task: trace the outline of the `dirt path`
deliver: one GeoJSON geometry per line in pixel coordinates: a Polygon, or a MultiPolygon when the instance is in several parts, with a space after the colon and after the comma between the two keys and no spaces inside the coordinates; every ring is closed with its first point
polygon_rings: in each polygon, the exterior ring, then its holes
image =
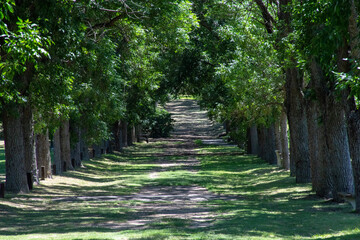
{"type": "MultiPolygon", "coordinates": [[[[153,186],[144,188],[137,194],[131,196],[131,200],[140,200],[142,204],[134,208],[137,212],[136,219],[127,222],[113,227],[122,229],[137,228],[145,228],[150,224],[154,222],[160,222],[169,219],[179,219],[187,221],[190,228],[196,228],[209,227],[218,214],[213,213],[209,208],[199,204],[200,202],[212,200],[232,200],[231,197],[216,195],[210,192],[205,188],[195,185],[189,185],[187,186],[153,186]]],[[[201,111],[194,100],[178,100],[169,103],[166,108],[172,115],[175,121],[174,130],[170,139],[165,139],[168,143],[163,154],[169,154],[175,156],[182,156],[187,154],[196,153],[194,139],[209,140],[214,139],[221,133],[222,127],[209,121],[205,111],[201,111]],[[176,141],[178,144],[171,143],[176,141]]],[[[156,164],[160,167],[148,174],[151,179],[156,179],[161,171],[167,171],[172,168],[183,169],[197,175],[196,167],[200,166],[200,162],[193,156],[184,156],[184,158],[169,162],[164,161],[160,161],[156,164]]]]}
{"type": "MultiPolygon", "coordinates": [[[[131,209],[133,213],[127,222],[104,222],[96,226],[119,230],[140,229],[150,228],[152,224],[172,220],[186,221],[190,228],[201,228],[210,226],[213,221],[218,217],[218,214],[211,211],[210,207],[205,207],[201,202],[212,200],[236,200],[232,197],[217,195],[208,191],[206,188],[197,185],[173,186],[155,186],[146,187],[136,194],[123,196],[83,196],[59,198],[53,199],[55,201],[134,201],[138,203],[134,206],[128,203],[127,207],[131,209]]],[[[172,115],[175,121],[175,127],[171,138],[162,139],[158,141],[166,142],[162,147],[163,153],[154,155],[154,163],[156,166],[149,174],[149,179],[156,181],[160,176],[162,172],[183,170],[192,174],[198,174],[198,170],[200,166],[200,161],[196,158],[197,152],[194,140],[198,139],[212,143],[221,143],[221,140],[215,138],[222,132],[222,126],[209,121],[205,111],[201,111],[194,100],[178,100],[169,103],[166,108],[172,115]],[[171,156],[177,157],[177,160],[171,160],[166,157],[171,156]]]]}

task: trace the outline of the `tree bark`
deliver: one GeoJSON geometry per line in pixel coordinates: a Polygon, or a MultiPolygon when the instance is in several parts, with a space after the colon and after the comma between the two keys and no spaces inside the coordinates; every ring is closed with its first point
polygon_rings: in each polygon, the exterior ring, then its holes
{"type": "Polygon", "coordinates": [[[60,136],[61,156],[61,161],[63,166],[66,166],[66,169],[63,169],[63,171],[70,170],[74,170],[74,167],[72,166],[71,157],[71,152],[70,137],[69,120],[64,120],[60,128],[60,136]]]}
{"type": "Polygon", "coordinates": [[[251,152],[249,153],[256,155],[259,153],[259,142],[257,129],[256,125],[252,125],[250,128],[250,134],[251,148],[251,152]]]}
{"type": "Polygon", "coordinates": [[[275,153],[276,148],[275,125],[273,124],[266,128],[266,154],[267,162],[269,162],[271,164],[275,165],[277,164],[277,160],[276,151],[275,153]]]}
{"type": "Polygon", "coordinates": [[[36,147],[37,165],[40,170],[42,166],[45,167],[45,176],[41,176],[41,177],[46,178],[52,178],[51,163],[50,149],[49,138],[49,131],[47,130],[45,134],[37,134],[36,137],[36,147]]]}
{"type": "Polygon", "coordinates": [[[136,141],[139,142],[141,142],[141,138],[142,132],[141,125],[136,125],[135,130],[136,141]]]}
{"type": "Polygon", "coordinates": [[[290,168],[290,160],[288,143],[287,124],[287,117],[285,112],[283,111],[280,117],[280,136],[281,148],[282,166],[284,169],[289,170],[290,168]]]}
{"type": "Polygon", "coordinates": [[[135,138],[134,140],[134,127],[130,125],[128,125],[127,134],[127,144],[128,146],[132,146],[134,142],[135,138]]]}
{"type": "Polygon", "coordinates": [[[87,142],[85,138],[86,134],[86,130],[85,129],[81,129],[81,133],[80,146],[81,147],[80,158],[81,161],[86,161],[90,160],[89,149],[87,142]]]}
{"type": "Polygon", "coordinates": [[[78,137],[74,138],[74,141],[76,142],[72,142],[71,145],[71,161],[74,168],[82,166],[81,165],[81,133],[80,128],[76,126],[73,126],[72,129],[73,134],[74,134],[78,137]]]}
{"type": "Polygon", "coordinates": [[[308,86],[309,92],[313,92],[313,94],[307,94],[312,97],[307,98],[307,111],[309,138],[309,146],[312,180],[312,187],[318,196],[323,197],[332,197],[331,189],[333,188],[332,179],[330,169],[329,155],[326,143],[325,128],[324,120],[325,116],[325,99],[324,92],[325,90],[321,82],[323,77],[315,73],[319,70],[316,70],[317,66],[314,61],[311,65],[311,80],[308,86]]]}
{"type": "Polygon", "coordinates": [[[259,150],[259,157],[261,158],[270,164],[275,164],[277,163],[277,159],[275,151],[275,145],[276,145],[275,141],[274,125],[269,126],[268,128],[264,127],[258,127],[259,150]]]}
{"type": "Polygon", "coordinates": [[[331,169],[334,186],[333,192],[334,200],[339,201],[341,200],[337,193],[340,192],[346,192],[353,193],[353,188],[354,190],[352,171],[349,148],[348,135],[347,136],[346,122],[345,111],[342,103],[338,102],[334,95],[329,95],[326,107],[326,116],[325,125],[326,129],[325,133],[327,141],[330,158],[331,169]]]}
{"type": "Polygon", "coordinates": [[[61,146],[60,133],[60,129],[57,129],[54,134],[53,140],[54,146],[54,163],[56,171],[55,174],[57,175],[61,175],[63,171],[63,166],[61,158],[61,146]]]}
{"type": "Polygon", "coordinates": [[[26,172],[31,174],[32,181],[37,183],[38,185],[39,183],[39,172],[37,167],[36,150],[36,137],[34,133],[34,127],[33,114],[30,103],[26,103],[23,107],[23,112],[21,121],[22,121],[23,134],[24,138],[24,156],[26,172]]]}
{"type": "Polygon", "coordinates": [[[352,169],[350,159],[348,136],[346,125],[346,118],[345,107],[346,101],[343,96],[337,97],[334,92],[334,86],[331,86],[331,81],[325,77],[320,65],[313,59],[311,66],[311,74],[312,80],[316,83],[314,87],[318,101],[320,111],[323,111],[320,116],[323,122],[323,126],[319,130],[318,144],[320,149],[318,158],[323,160],[324,168],[326,172],[322,174],[326,177],[325,185],[319,186],[325,188],[318,190],[319,195],[327,194],[329,188],[332,195],[335,201],[341,201],[341,197],[338,196],[338,192],[344,192],[353,193],[353,184],[352,169]]]}
{"type": "MultiPolygon", "coordinates": [[[[349,134],[350,152],[352,160],[353,171],[355,192],[356,212],[360,212],[360,111],[352,104],[351,111],[348,118],[349,134]]],[[[349,0],[351,12],[349,20],[350,50],[351,48],[350,54],[351,58],[357,61],[360,61],[360,31],[357,23],[358,19],[358,10],[354,0],[349,0]]],[[[356,66],[352,66],[355,71],[355,74],[360,75],[360,71],[356,70],[356,66]]]]}
{"type": "Polygon", "coordinates": [[[122,150],[122,146],[121,125],[121,121],[116,121],[113,125],[113,135],[115,151],[120,151],[122,150]]]}
{"type": "Polygon", "coordinates": [[[127,140],[128,136],[126,135],[128,135],[127,131],[128,133],[127,128],[128,130],[127,122],[125,121],[121,121],[122,135],[122,145],[123,143],[122,147],[127,147],[128,145],[127,140]]]}
{"type": "Polygon", "coordinates": [[[257,129],[258,141],[259,147],[258,156],[261,158],[265,160],[265,148],[266,142],[265,137],[266,139],[265,132],[265,128],[260,126],[258,126],[257,129]]]}
{"type": "Polygon", "coordinates": [[[12,192],[17,193],[21,192],[24,193],[28,193],[29,191],[27,180],[24,156],[24,147],[23,130],[21,122],[22,107],[18,104],[13,104],[12,106],[8,105],[4,107],[2,119],[3,123],[5,145],[6,173],[6,190],[12,192]]]}
{"type": "MultiPolygon", "coordinates": [[[[291,59],[291,66],[284,67],[285,76],[285,92],[286,90],[285,106],[287,113],[290,136],[290,176],[296,176],[296,183],[306,183],[311,181],[310,158],[309,154],[308,135],[307,122],[303,95],[304,83],[303,73],[296,67],[297,63],[295,59],[291,59]]],[[[291,25],[291,18],[290,11],[288,10],[291,0],[279,0],[279,9],[278,14],[279,20],[283,22],[280,28],[280,32],[277,43],[282,38],[287,36],[292,32],[291,25]]]]}
{"type": "Polygon", "coordinates": [[[285,103],[287,112],[290,134],[290,167],[291,175],[296,177],[296,183],[307,183],[311,181],[310,161],[308,139],[308,130],[305,109],[303,94],[304,83],[303,76],[296,67],[286,69],[286,82],[285,86],[286,90],[286,99],[285,103]]]}
{"type": "Polygon", "coordinates": [[[351,139],[350,144],[350,149],[352,161],[353,170],[354,184],[355,190],[356,212],[360,212],[360,111],[358,110],[354,110],[354,111],[350,113],[349,120],[349,138],[351,139]]]}
{"type": "Polygon", "coordinates": [[[101,158],[101,143],[97,144],[93,144],[92,146],[93,150],[93,157],[99,158],[100,156],[101,158]]]}

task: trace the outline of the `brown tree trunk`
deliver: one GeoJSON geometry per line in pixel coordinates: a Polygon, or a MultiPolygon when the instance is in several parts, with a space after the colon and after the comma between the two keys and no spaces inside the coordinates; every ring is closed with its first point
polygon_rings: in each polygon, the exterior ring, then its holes
{"type": "Polygon", "coordinates": [[[286,69],[286,103],[285,101],[287,112],[290,134],[290,167],[291,175],[296,177],[296,183],[307,183],[311,181],[310,158],[309,154],[308,135],[307,121],[303,96],[303,89],[304,85],[303,76],[297,68],[294,67],[286,69]]]}
{"type": "MultiPolygon", "coordinates": [[[[284,68],[286,78],[285,85],[286,96],[285,101],[285,106],[287,113],[290,136],[290,172],[291,176],[296,176],[296,183],[306,183],[311,181],[310,158],[309,154],[308,135],[307,123],[304,98],[303,99],[304,79],[302,72],[296,67],[297,63],[294,58],[291,63],[294,66],[289,66],[284,68]]],[[[279,0],[279,9],[278,14],[279,20],[283,22],[280,27],[280,33],[278,39],[279,42],[281,38],[288,36],[292,32],[291,25],[291,17],[289,7],[291,0],[279,0]]]]}
{"type": "Polygon", "coordinates": [[[259,143],[257,127],[256,125],[252,125],[250,128],[250,135],[251,149],[250,153],[256,155],[259,153],[259,143]]]}
{"type": "Polygon", "coordinates": [[[128,137],[127,135],[129,134],[127,132],[128,126],[126,121],[121,121],[122,131],[122,141],[123,147],[127,147],[128,145],[127,139],[128,137]]]}
{"type": "Polygon", "coordinates": [[[127,134],[127,144],[128,146],[132,146],[134,142],[135,138],[134,140],[134,127],[130,125],[128,125],[127,134]]]}
{"type": "Polygon", "coordinates": [[[281,139],[280,122],[280,118],[274,123],[274,127],[275,141],[275,149],[280,151],[281,153],[282,151],[281,139]]]}
{"type": "Polygon", "coordinates": [[[264,127],[258,127],[258,131],[259,149],[259,157],[261,158],[270,164],[275,164],[277,163],[277,159],[275,151],[275,140],[274,125],[269,126],[268,128],[264,127]]]}
{"type": "MultiPolygon", "coordinates": [[[[51,163],[50,149],[49,138],[49,131],[47,130],[45,134],[37,134],[36,137],[36,145],[37,165],[39,170],[41,170],[44,166],[45,170],[44,172],[45,176],[39,176],[42,178],[52,178],[51,163]]],[[[41,171],[39,172],[42,173],[41,171]]]]}
{"type": "Polygon", "coordinates": [[[60,136],[61,156],[61,160],[63,167],[63,171],[70,170],[74,170],[74,167],[72,166],[71,157],[70,135],[69,122],[69,120],[64,120],[60,128],[60,136]],[[65,168],[66,166],[66,170],[65,168]]]}
{"type": "Polygon", "coordinates": [[[72,165],[74,168],[82,166],[81,165],[81,132],[79,127],[75,126],[72,127],[73,134],[74,134],[78,137],[74,138],[74,141],[76,142],[72,142],[71,145],[71,161],[72,165]]]}
{"type": "Polygon", "coordinates": [[[326,78],[319,64],[317,64],[314,60],[311,65],[311,73],[312,81],[316,82],[315,90],[319,105],[319,109],[323,112],[321,117],[323,125],[319,131],[318,144],[320,148],[318,159],[324,159],[324,169],[328,172],[323,173],[326,179],[325,185],[319,187],[324,187],[325,189],[319,191],[321,194],[327,194],[328,186],[335,201],[339,201],[342,199],[338,196],[338,192],[347,192],[352,193],[354,185],[353,184],[352,169],[350,159],[348,136],[346,125],[346,118],[345,107],[346,100],[334,95],[334,86],[331,86],[331,81],[326,78]]]}
{"type": "Polygon", "coordinates": [[[57,129],[54,134],[53,140],[54,146],[54,159],[55,173],[53,174],[60,175],[61,175],[63,171],[63,165],[61,159],[61,146],[60,133],[60,129],[57,129]]]}
{"type": "Polygon", "coordinates": [[[37,167],[36,150],[36,137],[34,133],[34,127],[33,114],[30,103],[28,103],[23,106],[23,112],[21,121],[22,121],[23,134],[24,138],[24,156],[26,172],[31,174],[32,183],[33,182],[37,182],[35,183],[39,184],[39,172],[37,167]]]}
{"type": "Polygon", "coordinates": [[[276,142],[275,140],[275,148],[276,150],[279,154],[280,158],[277,159],[277,165],[280,167],[284,166],[283,165],[283,161],[281,155],[282,151],[281,138],[280,119],[281,118],[277,119],[274,125],[274,130],[276,142]]]}
{"type": "MultiPolygon", "coordinates": [[[[348,124],[349,128],[349,136],[350,150],[352,161],[354,181],[355,192],[356,208],[356,212],[360,212],[360,112],[352,103],[351,111],[349,114],[348,124]]],[[[360,30],[358,26],[358,9],[356,5],[354,0],[349,0],[350,5],[351,13],[349,20],[350,50],[351,48],[350,54],[351,58],[357,60],[355,61],[360,61],[360,30]]],[[[355,71],[355,74],[360,75],[360,71],[356,70],[356,66],[352,66],[355,71]]]]}
{"type": "Polygon", "coordinates": [[[349,137],[351,141],[350,142],[350,149],[352,161],[353,171],[354,180],[355,194],[356,208],[356,212],[360,212],[360,111],[358,110],[354,110],[354,111],[350,113],[349,120],[349,137]]]}
{"type": "Polygon", "coordinates": [[[141,125],[136,125],[135,130],[136,140],[137,142],[141,142],[141,138],[142,132],[141,125]]]}
{"type": "Polygon", "coordinates": [[[120,151],[122,150],[122,146],[121,141],[122,143],[121,128],[121,121],[116,121],[113,125],[113,135],[115,151],[120,151]]]}
{"type": "Polygon", "coordinates": [[[258,156],[263,159],[265,160],[265,147],[266,143],[265,128],[261,126],[258,126],[257,129],[258,141],[259,147],[258,156]]]}
{"type": "Polygon", "coordinates": [[[3,122],[4,136],[5,143],[6,175],[6,190],[11,192],[18,193],[20,192],[24,193],[28,193],[29,191],[27,180],[25,164],[24,155],[24,144],[23,131],[21,123],[22,108],[19,104],[15,104],[11,106],[8,105],[4,107],[2,118],[3,122]]]}
{"type": "Polygon", "coordinates": [[[277,164],[277,158],[275,150],[276,150],[276,144],[275,129],[275,125],[273,124],[266,128],[266,158],[268,163],[275,165],[277,164]]]}
{"type": "Polygon", "coordinates": [[[287,124],[287,117],[285,112],[283,111],[280,117],[280,136],[281,148],[282,166],[284,169],[289,170],[290,168],[290,160],[288,143],[287,124]]]}
{"type": "Polygon", "coordinates": [[[341,200],[336,193],[341,192],[346,192],[353,193],[353,188],[354,190],[352,171],[349,148],[348,136],[347,133],[345,112],[344,107],[342,103],[338,101],[334,95],[330,95],[327,100],[326,111],[325,126],[326,130],[325,133],[327,141],[328,147],[328,151],[330,158],[332,177],[334,185],[333,194],[335,200],[337,201],[341,200]]]}
{"type": "Polygon", "coordinates": [[[85,138],[86,134],[86,130],[85,129],[81,129],[81,133],[80,146],[81,150],[80,155],[80,160],[82,161],[86,161],[90,160],[89,149],[87,142],[85,138]]]}
{"type": "Polygon", "coordinates": [[[309,92],[313,92],[313,94],[307,94],[310,96],[307,100],[307,116],[308,120],[309,142],[309,147],[312,176],[312,187],[318,196],[323,197],[332,197],[331,189],[333,188],[332,179],[330,169],[330,165],[325,133],[326,129],[324,124],[325,112],[325,99],[324,92],[325,90],[321,82],[323,81],[322,76],[319,76],[316,63],[314,61],[311,65],[311,80],[308,86],[309,92]]]}

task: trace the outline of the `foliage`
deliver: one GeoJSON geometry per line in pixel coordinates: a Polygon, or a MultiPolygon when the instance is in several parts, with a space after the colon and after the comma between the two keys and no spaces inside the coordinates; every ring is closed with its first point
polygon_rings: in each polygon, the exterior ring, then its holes
{"type": "Polygon", "coordinates": [[[142,122],[143,131],[150,134],[150,136],[154,138],[158,138],[169,137],[171,132],[173,129],[173,124],[174,120],[171,118],[171,114],[164,109],[162,108],[157,108],[155,112],[153,114],[149,115],[147,119],[142,122]]]}

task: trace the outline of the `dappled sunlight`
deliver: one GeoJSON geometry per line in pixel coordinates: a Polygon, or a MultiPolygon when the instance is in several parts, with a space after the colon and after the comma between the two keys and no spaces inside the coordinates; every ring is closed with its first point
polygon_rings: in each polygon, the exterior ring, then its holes
{"type": "Polygon", "coordinates": [[[4,200],[0,202],[0,214],[8,216],[0,219],[0,232],[9,239],[50,239],[75,239],[79,236],[84,239],[219,239],[225,240],[242,239],[260,240],[281,239],[313,239],[360,239],[360,220],[358,215],[350,213],[352,208],[346,204],[338,204],[314,197],[310,184],[295,184],[294,178],[289,177],[289,172],[267,163],[255,156],[246,154],[235,146],[199,144],[192,140],[180,141],[179,140],[144,143],[127,148],[121,153],[109,154],[102,157],[83,162],[84,167],[44,181],[29,194],[19,195],[8,194],[4,200]]]}

